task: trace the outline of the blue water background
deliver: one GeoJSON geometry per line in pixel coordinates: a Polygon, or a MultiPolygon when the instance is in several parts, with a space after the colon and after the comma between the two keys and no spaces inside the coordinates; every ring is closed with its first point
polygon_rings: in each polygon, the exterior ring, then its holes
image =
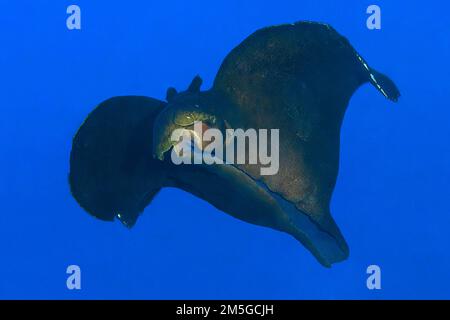
{"type": "Polygon", "coordinates": [[[201,1],[12,1],[1,0],[0,13],[0,140],[0,298],[55,298],[59,299],[130,298],[170,299],[175,298],[335,299],[450,298],[450,122],[449,55],[450,51],[449,2],[441,1],[260,1],[233,0],[201,1]],[[98,221],[84,212],[70,195],[67,179],[71,139],[87,114],[102,100],[117,95],[144,95],[163,99],[168,86],[184,90],[197,73],[204,78],[204,88],[210,87],[222,60],[230,50],[252,32],[264,26],[308,20],[327,22],[344,35],[370,64],[394,79],[403,94],[398,104],[390,103],[369,84],[359,89],[352,98],[343,124],[340,173],[332,201],[332,212],[352,250],[349,259],[328,269],[319,265],[309,252],[290,236],[236,220],[189,194],[175,189],[164,189],[145,211],[134,228],[129,231],[118,222],[110,223],[98,221]],[[382,290],[370,292],[366,287],[366,267],[372,264],[380,265],[382,272],[382,290]],[[366,29],[366,7],[374,2],[382,9],[382,29],[373,31],[366,29]],[[66,266],[78,264],[82,271],[82,291],[69,291],[66,287],[66,266]],[[81,7],[82,28],[79,32],[66,29],[66,7],[74,3],[81,7]]]}

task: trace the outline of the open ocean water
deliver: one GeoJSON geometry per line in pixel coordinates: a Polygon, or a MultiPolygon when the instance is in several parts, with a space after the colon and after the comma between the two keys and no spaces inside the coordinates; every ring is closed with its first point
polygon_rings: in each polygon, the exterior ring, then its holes
{"type": "Polygon", "coordinates": [[[108,1],[0,0],[0,112],[0,299],[347,299],[450,298],[450,106],[449,71],[450,47],[449,3],[445,1],[331,1],[326,0],[270,1],[223,0],[211,1],[108,1]],[[169,85],[184,90],[197,73],[204,78],[203,88],[209,88],[224,57],[247,36],[262,27],[301,20],[327,22],[347,38],[360,54],[373,66],[394,80],[403,95],[397,104],[390,103],[368,83],[360,88],[351,99],[342,128],[339,176],[331,204],[333,214],[350,247],[350,258],[328,269],[321,266],[308,251],[289,235],[243,222],[223,213],[204,201],[178,189],[164,189],[148,207],[132,229],[127,229],[118,221],[108,223],[92,218],[73,199],[68,186],[69,157],[73,135],[89,112],[101,101],[116,95],[144,95],[164,100],[169,85]],[[81,9],[81,30],[68,30],[66,8],[74,3],[81,9]],[[81,268],[81,290],[68,290],[66,268],[75,264],[81,268]],[[367,29],[367,6],[377,4],[381,10],[381,30],[367,29]],[[381,271],[381,290],[369,290],[366,285],[369,265],[378,265],[381,271]]]}

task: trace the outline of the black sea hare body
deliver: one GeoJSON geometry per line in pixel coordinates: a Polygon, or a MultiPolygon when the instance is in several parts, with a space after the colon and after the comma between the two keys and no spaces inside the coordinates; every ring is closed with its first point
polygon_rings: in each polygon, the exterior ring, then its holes
{"type": "Polygon", "coordinates": [[[400,93],[390,79],[370,67],[344,38],[328,25],[309,22],[291,24],[265,28],[257,31],[246,39],[225,58],[215,79],[213,87],[207,91],[200,91],[201,79],[197,76],[186,91],[179,93],[174,88],[169,88],[165,102],[150,98],[137,96],[114,97],[101,103],[87,118],[74,138],[70,161],[70,183],[72,194],[83,208],[91,214],[103,220],[112,220],[116,217],[128,226],[132,226],[140,214],[162,187],[176,187],[202,198],[221,210],[241,220],[289,233],[311,251],[321,264],[327,266],[347,258],[349,249],[330,213],[329,204],[338,174],[340,129],[346,108],[353,93],[362,84],[369,82],[386,97],[393,101],[398,99],[400,93]],[[260,175],[260,164],[194,165],[174,165],[166,155],[172,146],[168,134],[174,129],[192,124],[188,119],[203,118],[208,126],[215,127],[279,129],[279,172],[274,175],[260,175]],[[181,125],[175,120],[191,115],[181,125]]]}

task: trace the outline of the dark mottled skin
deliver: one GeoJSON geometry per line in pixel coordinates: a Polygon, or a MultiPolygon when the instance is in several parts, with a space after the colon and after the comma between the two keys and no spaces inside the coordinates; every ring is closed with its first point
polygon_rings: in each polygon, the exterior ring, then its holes
{"type": "Polygon", "coordinates": [[[348,257],[348,247],[330,213],[329,206],[338,173],[340,130],[344,114],[351,96],[358,87],[367,82],[372,83],[383,95],[396,102],[400,93],[391,80],[369,67],[348,42],[328,25],[308,22],[265,28],[257,31],[230,52],[224,61],[210,90],[200,91],[201,79],[196,76],[187,91],[179,93],[171,87],[167,93],[167,103],[144,97],[117,97],[102,103],[87,119],[74,138],[71,160],[70,184],[74,198],[91,214],[105,220],[111,220],[120,213],[119,220],[132,227],[141,212],[161,187],[169,186],[178,187],[203,199],[225,212],[242,220],[289,233],[306,246],[323,265],[329,266],[348,257]],[[170,135],[173,129],[188,126],[198,119],[205,121],[209,127],[226,128],[280,129],[280,165],[278,175],[260,176],[260,165],[174,165],[169,161],[170,135]]]}

